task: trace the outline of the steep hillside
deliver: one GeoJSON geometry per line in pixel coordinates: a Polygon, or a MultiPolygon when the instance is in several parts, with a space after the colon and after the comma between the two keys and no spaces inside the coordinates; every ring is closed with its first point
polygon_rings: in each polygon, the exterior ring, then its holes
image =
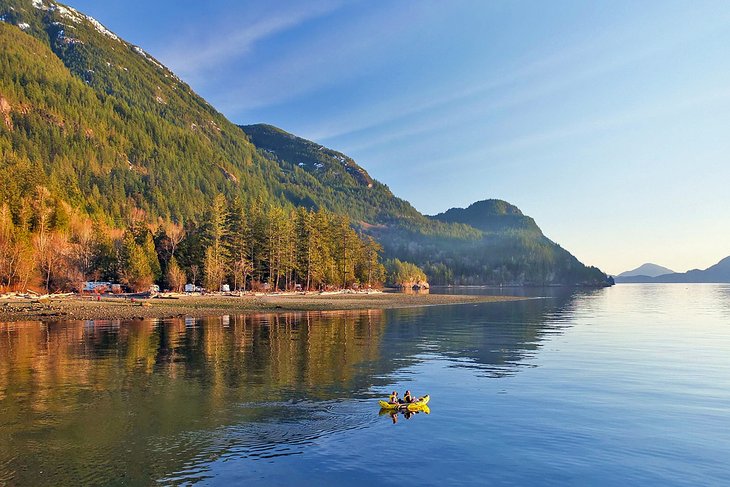
{"type": "Polygon", "coordinates": [[[269,125],[251,125],[241,127],[260,150],[276,160],[285,171],[302,171],[333,188],[340,190],[329,199],[330,209],[346,213],[359,222],[362,231],[375,237],[384,247],[386,256],[413,262],[423,267],[431,281],[438,284],[513,284],[517,285],[570,284],[604,285],[610,283],[606,275],[596,268],[586,267],[568,252],[545,237],[533,219],[525,215],[516,207],[499,199],[476,202],[467,209],[455,208],[433,217],[424,216],[406,202],[394,196],[387,187],[374,180],[350,157],[269,125]]]}
{"type": "MultiPolygon", "coordinates": [[[[230,198],[242,194],[247,201],[255,198],[282,205],[300,205],[349,213],[355,219],[383,223],[398,219],[403,227],[410,225],[421,231],[438,232],[447,225],[432,223],[343,155],[326,149],[309,167],[286,164],[266,150],[257,150],[242,133],[173,74],[138,47],[125,42],[92,19],[68,7],[46,1],[3,0],[0,4],[0,44],[0,101],[3,117],[2,135],[6,165],[1,193],[17,212],[31,189],[39,184],[49,187],[54,195],[97,216],[122,224],[130,212],[141,208],[150,218],[169,217],[176,220],[199,219],[217,191],[230,198]],[[341,173],[333,169],[335,163],[343,168],[341,173]],[[322,172],[314,164],[325,165],[322,172]]],[[[479,237],[479,232],[463,227],[462,236],[479,237]]]]}
{"type": "Polygon", "coordinates": [[[394,196],[387,186],[371,178],[367,172],[346,155],[289,133],[271,125],[258,124],[240,127],[263,155],[276,161],[283,172],[290,174],[304,186],[311,190],[324,186],[330,189],[325,197],[321,196],[309,204],[324,206],[332,210],[347,212],[353,218],[371,223],[385,224],[410,220],[420,227],[428,225],[427,219],[407,202],[394,196]]]}
{"type": "Polygon", "coordinates": [[[237,129],[166,69],[136,47],[122,41],[95,22],[68,8],[36,0],[32,2],[3,1],[0,5],[0,59],[0,92],[5,120],[0,135],[4,166],[2,174],[2,196],[17,213],[35,185],[47,186],[55,196],[98,217],[121,223],[135,209],[144,210],[150,217],[167,216],[179,219],[202,215],[214,192],[234,193],[245,187],[252,193],[267,199],[275,189],[282,191],[286,184],[277,184],[277,166],[259,156],[237,129]]]}
{"type": "MultiPolygon", "coordinates": [[[[338,185],[365,188],[372,188],[375,182],[367,172],[346,155],[286,132],[279,128],[266,124],[255,124],[240,126],[256,146],[275,155],[280,154],[283,161],[290,161],[297,160],[296,166],[311,174],[317,175],[318,179],[338,185]]],[[[398,200],[406,211],[413,210],[405,201],[398,200]]],[[[392,194],[386,192],[387,197],[392,198],[392,194]]]]}
{"type": "Polygon", "coordinates": [[[44,0],[3,0],[0,5],[0,105],[2,112],[0,139],[4,167],[0,179],[0,196],[10,204],[16,217],[37,185],[48,187],[52,195],[112,224],[122,225],[131,213],[142,210],[151,221],[159,217],[183,221],[200,219],[217,192],[231,199],[238,195],[249,201],[256,199],[274,204],[316,206],[331,193],[331,189],[304,172],[287,171],[258,151],[237,128],[174,75],[140,48],[122,40],[93,19],[62,5],[44,0]]]}

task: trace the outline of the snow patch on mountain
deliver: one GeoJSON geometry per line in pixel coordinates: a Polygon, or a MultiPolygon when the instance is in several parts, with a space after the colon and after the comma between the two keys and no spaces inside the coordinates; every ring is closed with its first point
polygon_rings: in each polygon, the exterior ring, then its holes
{"type": "Polygon", "coordinates": [[[133,46],[133,50],[150,62],[152,63],[160,69],[165,70],[166,70],[165,66],[164,66],[158,62],[143,50],[143,49],[138,46],[133,46]]]}
{"type": "Polygon", "coordinates": [[[120,38],[101,24],[101,23],[92,17],[81,13],[74,9],[74,8],[56,4],[51,4],[47,7],[42,0],[32,0],[33,7],[40,10],[46,10],[59,13],[58,14],[62,17],[75,23],[79,23],[85,19],[100,33],[108,37],[117,41],[122,42],[120,38]]]}
{"type": "Polygon", "coordinates": [[[51,7],[51,11],[56,11],[63,17],[75,23],[79,23],[85,17],[74,9],[70,7],[66,7],[61,5],[55,5],[51,7]]]}
{"type": "Polygon", "coordinates": [[[113,39],[122,42],[114,33],[110,31],[94,18],[86,15],[86,19],[93,25],[96,30],[104,35],[113,39]]]}

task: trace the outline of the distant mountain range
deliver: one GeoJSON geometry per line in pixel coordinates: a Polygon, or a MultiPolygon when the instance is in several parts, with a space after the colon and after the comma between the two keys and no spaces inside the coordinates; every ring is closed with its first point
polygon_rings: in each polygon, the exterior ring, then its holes
{"type": "Polygon", "coordinates": [[[614,278],[616,283],[730,283],[730,256],[723,259],[716,264],[703,270],[696,269],[683,273],[674,273],[672,272],[656,276],[642,275],[620,275],[614,278]]]}
{"type": "Polygon", "coordinates": [[[623,272],[616,277],[629,277],[640,276],[655,277],[666,274],[671,274],[675,272],[670,269],[656,264],[650,263],[646,263],[632,270],[623,272]]]}

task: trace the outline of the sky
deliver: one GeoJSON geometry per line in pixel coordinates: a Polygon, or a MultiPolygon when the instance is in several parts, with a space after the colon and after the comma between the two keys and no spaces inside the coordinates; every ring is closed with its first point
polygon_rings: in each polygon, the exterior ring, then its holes
{"type": "Polygon", "coordinates": [[[385,2],[322,0],[265,2],[168,0],[68,0],[69,4],[94,17],[126,40],[145,48],[236,124],[266,122],[345,153],[423,213],[433,214],[488,198],[506,199],[534,218],[546,235],[587,263],[614,275],[649,261],[679,271],[710,266],[730,254],[730,48],[730,3],[723,1],[531,1],[509,0],[395,1],[385,2]]]}

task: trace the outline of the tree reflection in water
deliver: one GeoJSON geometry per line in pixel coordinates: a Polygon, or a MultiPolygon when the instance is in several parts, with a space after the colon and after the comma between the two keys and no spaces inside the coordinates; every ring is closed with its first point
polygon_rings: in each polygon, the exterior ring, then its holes
{"type": "Polygon", "coordinates": [[[116,320],[0,323],[0,438],[0,484],[71,484],[148,483],[151,478],[167,483],[190,482],[210,477],[211,463],[233,458],[263,458],[301,453],[306,445],[338,432],[366,427],[379,419],[373,406],[408,367],[439,357],[457,367],[474,367],[489,377],[515,373],[551,334],[561,332],[560,315],[571,299],[476,306],[450,306],[382,311],[317,312],[120,321],[116,320]]]}

